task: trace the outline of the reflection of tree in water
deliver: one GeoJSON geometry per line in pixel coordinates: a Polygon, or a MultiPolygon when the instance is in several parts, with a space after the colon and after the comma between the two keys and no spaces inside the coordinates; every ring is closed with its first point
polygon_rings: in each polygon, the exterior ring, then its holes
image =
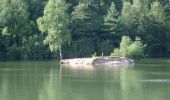
{"type": "Polygon", "coordinates": [[[49,73],[49,71],[53,65],[53,63],[49,64],[51,63],[35,62],[8,62],[4,64],[1,64],[0,71],[1,72],[0,77],[0,99],[3,100],[37,100],[37,96],[39,95],[39,89],[40,91],[43,87],[43,84],[46,80],[49,73]]]}
{"type": "Polygon", "coordinates": [[[51,69],[49,74],[48,79],[47,77],[45,81],[44,79],[43,86],[39,91],[38,100],[61,100],[61,88],[60,90],[61,85],[60,81],[59,72],[57,70],[51,69]]]}
{"type": "Polygon", "coordinates": [[[142,78],[152,78],[151,75],[147,76],[143,73],[138,70],[138,67],[116,67],[118,68],[100,66],[96,67],[84,68],[79,67],[79,68],[62,67],[58,68],[56,62],[49,63],[45,62],[37,63],[30,62],[32,63],[21,63],[19,64],[13,63],[5,65],[0,64],[1,65],[0,70],[0,99],[5,100],[114,100],[143,100],[147,98],[150,100],[160,100],[160,98],[168,98],[169,96],[168,94],[170,89],[168,84],[161,84],[147,83],[139,81],[144,79],[142,78]]]}
{"type": "MultiPolygon", "coordinates": [[[[157,67],[149,71],[150,68],[148,65],[144,65],[147,66],[143,69],[142,70],[143,65],[141,66],[137,66],[139,67],[134,69],[136,70],[125,71],[127,70],[122,71],[120,85],[121,83],[121,90],[122,100],[169,100],[169,93],[170,87],[169,83],[159,83],[148,81],[147,80],[160,78],[160,76],[163,80],[163,77],[168,77],[166,76],[161,76],[160,74],[156,75],[155,73],[151,73],[150,71],[158,71],[159,67],[157,66],[159,64],[156,64],[157,67]],[[149,68],[147,68],[149,73],[147,73],[146,68],[147,67],[149,67],[149,68]],[[140,68],[140,70],[137,69],[140,68]],[[143,70],[145,71],[142,71],[143,70]]],[[[161,70],[162,68],[162,66],[160,66],[161,70]]],[[[165,69],[163,73],[165,74],[165,69]]],[[[160,73],[160,70],[159,71],[160,73]]]]}
{"type": "Polygon", "coordinates": [[[69,68],[68,66],[66,67],[62,67],[62,85],[65,87],[62,87],[63,92],[68,96],[63,97],[65,98],[64,100],[70,99],[71,100],[80,100],[77,98],[83,98],[85,100],[112,100],[113,98],[117,100],[123,99],[127,100],[124,98],[127,93],[128,96],[128,92],[131,92],[130,88],[136,88],[136,92],[137,91],[142,88],[141,87],[140,84],[137,84],[133,82],[132,75],[134,78],[134,80],[136,80],[140,78],[140,75],[136,75],[139,73],[134,73],[135,71],[133,73],[133,67],[119,68],[118,66],[117,68],[113,67],[106,67],[102,66],[94,67],[92,70],[79,68],[69,68]],[[130,77],[132,78],[127,78],[130,77]]]}
{"type": "MultiPolygon", "coordinates": [[[[156,88],[154,84],[149,84],[139,81],[144,79],[145,74],[136,68],[137,67],[117,68],[110,67],[105,68],[101,66],[102,67],[93,68],[93,70],[78,68],[76,68],[62,67],[61,75],[62,87],[61,86],[62,92],[62,100],[113,100],[143,100],[149,98],[148,100],[160,100],[160,98],[164,98],[165,96],[167,99],[167,94],[163,92],[162,94],[162,91],[164,91],[162,87],[164,87],[168,88],[167,85],[163,86],[159,85],[161,84],[156,84],[160,87],[153,90],[154,89],[152,87],[156,88]],[[160,94],[158,95],[153,95],[155,94],[160,94]]],[[[167,93],[169,93],[168,90],[167,93]]]]}
{"type": "Polygon", "coordinates": [[[140,80],[141,78],[141,77],[140,73],[135,71],[136,70],[132,70],[126,71],[128,70],[122,70],[120,73],[120,82],[121,94],[122,100],[143,100],[143,95],[142,86],[141,82],[137,81],[140,80]]]}
{"type": "MultiPolygon", "coordinates": [[[[160,98],[166,96],[163,91],[164,88],[161,88],[161,85],[157,90],[156,88],[157,91],[152,90],[152,88],[146,88],[147,85],[138,80],[142,80],[144,74],[141,72],[137,70],[137,68],[130,67],[122,68],[116,67],[118,68],[109,67],[97,66],[99,67],[88,68],[82,69],[84,68],[71,68],[67,66],[68,67],[60,67],[60,74],[58,70],[51,69],[50,72],[49,77],[45,79],[44,83],[44,87],[40,89],[39,93],[39,100],[111,100],[115,99],[116,100],[143,100],[143,98],[146,98],[146,96],[151,100],[160,100],[160,98]],[[152,95],[148,95],[151,93],[147,92],[148,91],[153,92],[152,95]],[[160,95],[153,95],[154,93],[158,94],[160,95]],[[45,92],[43,91],[46,90],[45,92]]],[[[153,84],[149,85],[149,86],[153,87],[154,85],[153,84]]]]}
{"type": "Polygon", "coordinates": [[[1,75],[2,80],[0,84],[1,84],[0,91],[0,98],[3,100],[5,100],[8,96],[8,89],[7,91],[8,87],[8,80],[4,74],[2,77],[1,75]]]}
{"type": "Polygon", "coordinates": [[[95,79],[93,78],[97,75],[95,75],[95,70],[91,67],[85,68],[84,66],[84,68],[80,66],[81,67],[75,67],[73,68],[65,66],[66,67],[62,66],[61,69],[62,69],[61,73],[62,89],[62,99],[65,100],[92,100],[92,99],[89,98],[93,98],[93,100],[94,100],[98,100],[94,94],[98,93],[98,90],[100,90],[96,88],[95,90],[92,88],[97,87],[99,87],[97,86],[101,84],[99,83],[100,84],[95,84],[95,79]]]}

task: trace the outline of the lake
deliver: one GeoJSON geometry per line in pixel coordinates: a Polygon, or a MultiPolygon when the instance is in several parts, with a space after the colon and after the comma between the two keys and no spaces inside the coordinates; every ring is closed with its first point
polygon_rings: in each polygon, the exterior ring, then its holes
{"type": "Polygon", "coordinates": [[[50,61],[33,61],[11,62],[0,62],[0,100],[169,100],[170,96],[170,59],[146,59],[139,62],[132,67],[124,67],[118,68],[99,66],[101,67],[70,67],[68,66],[60,67],[58,62],[54,60],[50,61]]]}

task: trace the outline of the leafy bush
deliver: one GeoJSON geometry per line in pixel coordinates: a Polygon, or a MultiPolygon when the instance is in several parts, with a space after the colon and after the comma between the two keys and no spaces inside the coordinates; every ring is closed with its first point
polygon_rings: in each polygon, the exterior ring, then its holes
{"type": "Polygon", "coordinates": [[[132,58],[138,59],[142,57],[144,57],[144,50],[146,46],[147,45],[145,45],[142,43],[140,38],[138,37],[136,37],[135,41],[133,41],[127,36],[123,36],[120,44],[120,48],[118,48],[114,49],[114,50],[111,54],[111,56],[118,56],[132,58]]]}

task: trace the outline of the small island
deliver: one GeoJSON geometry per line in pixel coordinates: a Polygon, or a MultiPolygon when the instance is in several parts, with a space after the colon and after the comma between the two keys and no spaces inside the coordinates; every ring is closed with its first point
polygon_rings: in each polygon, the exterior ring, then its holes
{"type": "Polygon", "coordinates": [[[124,64],[126,65],[130,65],[135,63],[134,60],[124,57],[115,57],[105,56],[103,56],[101,57],[84,58],[80,58],[68,59],[64,59],[60,61],[60,64],[64,64],[73,66],[80,65],[120,65],[124,64]]]}

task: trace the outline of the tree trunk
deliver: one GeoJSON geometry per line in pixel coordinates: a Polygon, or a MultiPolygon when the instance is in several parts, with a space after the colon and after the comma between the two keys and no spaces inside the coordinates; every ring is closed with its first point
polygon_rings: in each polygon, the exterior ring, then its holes
{"type": "Polygon", "coordinates": [[[59,49],[60,57],[60,61],[62,58],[62,51],[60,46],[59,45],[59,49]]]}

